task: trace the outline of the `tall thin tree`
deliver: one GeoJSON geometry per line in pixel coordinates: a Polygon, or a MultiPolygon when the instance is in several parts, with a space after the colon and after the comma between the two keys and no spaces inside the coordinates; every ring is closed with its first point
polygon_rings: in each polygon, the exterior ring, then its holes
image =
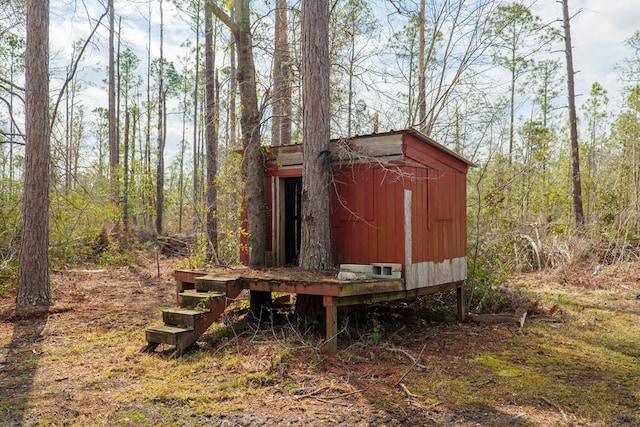
{"type": "Polygon", "coordinates": [[[197,0],[194,8],[195,30],[195,62],[193,94],[193,174],[193,199],[194,217],[193,222],[194,226],[194,230],[198,228],[199,196],[200,193],[198,184],[199,172],[199,158],[200,154],[198,148],[198,124],[200,119],[198,112],[200,81],[200,36],[201,14],[201,2],[197,0]]]}
{"type": "Polygon", "coordinates": [[[217,207],[216,203],[217,195],[216,183],[218,148],[218,118],[216,112],[216,105],[217,103],[215,85],[216,87],[215,63],[213,14],[208,7],[205,11],[205,71],[206,123],[205,132],[206,146],[207,184],[206,202],[207,206],[206,212],[207,258],[211,260],[216,260],[217,254],[217,207]]]}
{"type": "Polygon", "coordinates": [[[51,297],[48,258],[49,234],[49,192],[50,146],[49,81],[49,0],[28,0],[27,5],[27,23],[26,60],[29,65],[25,71],[26,137],[23,206],[23,222],[19,264],[18,290],[16,300],[17,306],[33,305],[50,305],[52,301],[51,297]]]}
{"type": "Polygon", "coordinates": [[[116,96],[115,69],[115,39],[115,21],[114,0],[109,0],[108,6],[109,12],[109,42],[108,87],[108,112],[109,116],[108,127],[109,153],[109,162],[110,180],[112,203],[118,204],[118,189],[117,168],[119,160],[118,152],[117,135],[116,96]]]}
{"type": "Polygon", "coordinates": [[[164,105],[163,101],[164,97],[164,78],[163,73],[164,69],[163,40],[164,25],[163,12],[163,1],[159,0],[160,8],[160,34],[159,38],[160,50],[160,55],[158,63],[158,109],[157,132],[157,156],[156,179],[156,233],[162,234],[163,224],[164,192],[164,151],[165,147],[164,124],[164,105]]]}
{"type": "Polygon", "coordinates": [[[427,110],[426,105],[426,66],[425,49],[426,13],[425,0],[420,0],[420,9],[418,19],[419,22],[418,27],[419,34],[418,53],[418,108],[419,117],[418,115],[419,130],[425,134],[427,131],[426,114],[427,110]]]}
{"type": "Polygon", "coordinates": [[[276,0],[276,7],[275,32],[275,42],[273,66],[273,90],[272,113],[272,133],[271,142],[273,146],[285,145],[291,143],[291,115],[292,111],[291,90],[291,61],[289,49],[288,33],[287,0],[276,0]]]}
{"type": "Polygon", "coordinates": [[[330,134],[329,99],[329,71],[328,32],[329,4],[327,0],[304,0],[302,4],[302,74],[303,114],[303,131],[304,135],[301,242],[299,265],[306,270],[327,269],[332,266],[331,248],[330,199],[331,161],[329,148],[330,134]]]}
{"type": "Polygon", "coordinates": [[[565,45],[565,53],[567,69],[568,102],[569,110],[569,118],[571,145],[572,169],[573,205],[576,229],[578,233],[582,233],[585,227],[581,183],[578,133],[577,128],[577,118],[575,98],[575,90],[574,73],[570,24],[570,20],[568,4],[568,0],[562,0],[563,14],[563,21],[565,45]]]}

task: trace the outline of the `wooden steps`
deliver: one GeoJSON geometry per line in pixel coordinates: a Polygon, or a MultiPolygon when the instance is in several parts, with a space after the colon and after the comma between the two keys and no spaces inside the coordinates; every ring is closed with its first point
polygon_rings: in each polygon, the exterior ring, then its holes
{"type": "Polygon", "coordinates": [[[197,272],[191,277],[183,272],[179,272],[179,280],[177,280],[178,294],[178,307],[162,310],[163,325],[148,327],[145,332],[147,344],[141,351],[152,353],[160,344],[164,344],[175,347],[173,356],[181,356],[185,350],[193,344],[221,315],[242,290],[242,286],[236,277],[203,276],[201,272],[197,272]],[[190,280],[193,284],[194,289],[184,288],[185,281],[188,285],[190,280]]]}
{"type": "Polygon", "coordinates": [[[162,343],[175,346],[181,341],[181,338],[194,332],[194,328],[184,328],[165,324],[165,325],[152,326],[146,329],[146,338],[149,343],[155,343],[159,344],[162,343]]]}
{"type": "Polygon", "coordinates": [[[194,310],[185,308],[176,308],[166,309],[162,311],[162,318],[165,325],[173,325],[185,328],[194,329],[196,326],[209,311],[194,310]]]}
{"type": "Polygon", "coordinates": [[[185,290],[178,295],[179,307],[196,309],[203,311],[209,309],[210,302],[217,298],[225,297],[227,293],[202,291],[194,289],[192,290],[185,290]]]}

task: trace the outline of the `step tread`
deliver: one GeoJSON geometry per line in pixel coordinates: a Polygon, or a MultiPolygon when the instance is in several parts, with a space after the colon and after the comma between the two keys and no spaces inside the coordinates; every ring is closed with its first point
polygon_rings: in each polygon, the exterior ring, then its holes
{"type": "Polygon", "coordinates": [[[197,310],[186,308],[178,307],[174,307],[176,308],[171,308],[165,309],[162,311],[175,314],[188,315],[202,315],[207,313],[211,310],[206,309],[204,310],[197,310]]]}
{"type": "Polygon", "coordinates": [[[193,289],[188,289],[190,290],[185,290],[179,294],[181,295],[193,297],[198,297],[205,298],[209,297],[212,298],[222,297],[226,296],[226,294],[222,292],[209,291],[205,291],[193,289]]]}
{"type": "Polygon", "coordinates": [[[225,283],[230,282],[232,282],[238,280],[241,276],[236,275],[232,276],[210,275],[203,275],[205,276],[200,276],[195,279],[197,280],[208,281],[225,283]]]}
{"type": "Polygon", "coordinates": [[[195,329],[191,328],[186,328],[172,325],[168,325],[164,324],[165,325],[161,325],[151,326],[147,328],[147,331],[161,333],[171,334],[176,335],[182,333],[191,332],[195,329]]]}
{"type": "Polygon", "coordinates": [[[189,328],[195,328],[204,317],[210,315],[210,310],[206,309],[193,309],[185,307],[181,307],[177,308],[174,308],[163,310],[162,314],[162,318],[166,326],[167,325],[189,328]]]}

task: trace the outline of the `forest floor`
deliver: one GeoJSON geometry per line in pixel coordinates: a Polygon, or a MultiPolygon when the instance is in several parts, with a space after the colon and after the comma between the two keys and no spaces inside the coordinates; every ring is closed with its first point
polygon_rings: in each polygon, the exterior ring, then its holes
{"type": "Polygon", "coordinates": [[[590,265],[513,277],[506,286],[531,299],[536,315],[529,316],[522,327],[508,316],[484,318],[459,324],[442,315],[442,308],[453,311],[450,295],[372,306],[343,315],[345,329],[337,355],[321,350],[321,333],[294,329],[282,312],[260,327],[247,314],[247,301],[240,301],[221,323],[212,326],[192,350],[179,359],[168,358],[169,351],[152,354],[139,353],[145,341],[144,327],[159,322],[161,308],[174,306],[175,290],[172,274],[178,260],[140,260],[138,264],[122,267],[89,267],[53,270],[51,281],[55,304],[46,312],[16,313],[12,298],[0,299],[0,425],[131,426],[160,425],[267,426],[640,426],[640,262],[606,266],[595,276],[590,265]]]}

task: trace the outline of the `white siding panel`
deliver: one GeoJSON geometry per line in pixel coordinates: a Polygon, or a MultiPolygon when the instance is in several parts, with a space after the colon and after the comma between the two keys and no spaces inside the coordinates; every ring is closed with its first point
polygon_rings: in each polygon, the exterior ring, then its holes
{"type": "Polygon", "coordinates": [[[405,271],[407,272],[406,285],[407,290],[432,286],[448,283],[457,282],[466,280],[467,274],[467,268],[466,257],[460,257],[450,260],[446,260],[440,263],[432,262],[424,262],[405,265],[405,271]]]}

